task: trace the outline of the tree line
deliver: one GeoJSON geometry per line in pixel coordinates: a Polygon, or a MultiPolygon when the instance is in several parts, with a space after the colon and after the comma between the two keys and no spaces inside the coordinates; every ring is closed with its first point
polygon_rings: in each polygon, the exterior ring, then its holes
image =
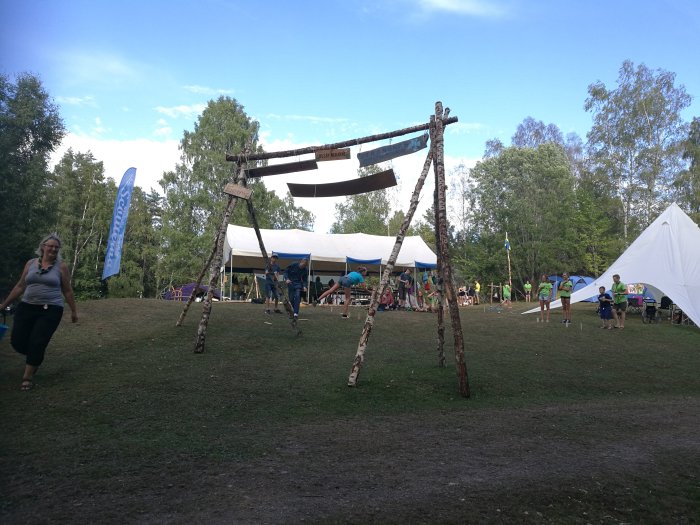
{"type": "MultiPolygon", "coordinates": [[[[599,275],[669,203],[676,201],[697,223],[700,218],[700,117],[686,123],[681,116],[692,100],[682,85],[676,85],[674,73],[624,61],[615,89],[598,82],[590,85],[584,107],[592,116],[592,126],[585,141],[576,134],[563,135],[558,126],[528,117],[517,127],[508,146],[497,139],[487,141],[483,158],[472,168],[458,167],[451,173],[449,238],[455,274],[460,281],[504,282],[507,278],[504,242],[507,231],[515,286],[544,273],[599,275]]],[[[119,276],[100,282],[117,182],[105,178],[103,164],[90,153],[68,150],[53,169],[48,166],[50,153],[59,145],[66,131],[59,112],[36,76],[22,73],[14,80],[0,74],[0,222],[5,228],[4,248],[0,253],[0,291],[6,291],[16,282],[24,262],[31,256],[40,237],[56,230],[63,240],[62,254],[71,269],[75,291],[78,298],[157,296],[168,286],[195,280],[208,253],[224,206],[223,186],[233,178],[233,164],[225,161],[225,153],[261,153],[257,122],[249,118],[238,101],[226,96],[210,101],[190,131],[185,131],[180,142],[180,159],[173,170],[163,173],[160,183],[162,193],[134,188],[119,276]]],[[[395,235],[404,217],[393,189],[348,197],[337,205],[332,232],[395,235]]],[[[313,229],[314,215],[297,205],[289,193],[282,199],[266,188],[262,180],[249,180],[260,227],[313,229]]],[[[410,234],[419,234],[434,248],[433,209],[413,224],[410,234]]],[[[237,206],[230,223],[249,225],[246,207],[237,206]]],[[[357,170],[361,177],[381,170],[374,166],[357,170]]]]}

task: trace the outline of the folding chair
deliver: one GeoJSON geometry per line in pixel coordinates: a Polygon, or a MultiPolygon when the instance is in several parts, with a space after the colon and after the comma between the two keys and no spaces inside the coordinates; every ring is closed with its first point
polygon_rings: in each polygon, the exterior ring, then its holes
{"type": "Polygon", "coordinates": [[[641,314],[643,305],[643,296],[632,296],[628,298],[628,303],[627,314],[641,314]]]}

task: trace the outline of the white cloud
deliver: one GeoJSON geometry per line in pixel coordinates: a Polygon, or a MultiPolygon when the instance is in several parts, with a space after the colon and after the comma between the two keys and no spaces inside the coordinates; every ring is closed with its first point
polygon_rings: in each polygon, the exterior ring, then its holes
{"type": "Polygon", "coordinates": [[[168,126],[162,126],[164,127],[157,128],[154,132],[155,135],[158,136],[166,137],[171,135],[172,133],[172,128],[168,126]]]}
{"type": "Polygon", "coordinates": [[[211,88],[203,86],[195,85],[187,85],[183,87],[188,92],[210,96],[223,95],[232,95],[235,91],[228,89],[223,89],[211,88]]]}
{"type": "Polygon", "coordinates": [[[345,118],[329,117],[322,117],[307,115],[287,115],[271,114],[267,114],[265,119],[276,120],[303,121],[317,123],[342,123],[349,122],[349,119],[345,118]]]}
{"type": "Polygon", "coordinates": [[[154,108],[156,112],[167,115],[172,118],[184,117],[191,118],[200,114],[206,109],[206,104],[197,103],[199,104],[173,106],[171,107],[158,106],[154,108]]]}
{"type": "Polygon", "coordinates": [[[506,11],[504,7],[493,0],[418,0],[419,6],[426,11],[439,11],[465,15],[477,16],[496,17],[504,15],[506,11]]]}
{"type": "Polygon", "coordinates": [[[180,161],[179,142],[175,140],[158,141],[145,139],[138,139],[125,141],[109,140],[104,140],[94,137],[69,133],[63,140],[60,146],[51,156],[51,166],[57,164],[68,148],[72,148],[74,152],[86,153],[90,150],[97,161],[103,161],[106,177],[113,178],[118,185],[126,169],[134,166],[137,170],[135,184],[148,192],[152,188],[162,192],[158,183],[164,172],[174,170],[176,163],[180,161]]]}
{"type": "Polygon", "coordinates": [[[95,107],[96,105],[94,98],[91,96],[79,97],[75,97],[57,96],[56,101],[60,104],[64,105],[79,106],[86,106],[95,107]]]}
{"type": "Polygon", "coordinates": [[[482,131],[487,127],[483,124],[474,122],[472,123],[468,123],[456,122],[446,127],[446,134],[458,135],[467,134],[474,132],[482,131]]]}
{"type": "Polygon", "coordinates": [[[101,118],[97,117],[94,120],[94,124],[95,124],[91,130],[91,133],[96,136],[102,135],[103,134],[109,130],[105,127],[103,125],[101,118]]]}
{"type": "Polygon", "coordinates": [[[128,61],[117,55],[110,53],[75,51],[68,50],[57,53],[56,62],[62,64],[62,75],[76,85],[102,85],[137,81],[144,76],[138,72],[146,69],[142,65],[128,61]]]}

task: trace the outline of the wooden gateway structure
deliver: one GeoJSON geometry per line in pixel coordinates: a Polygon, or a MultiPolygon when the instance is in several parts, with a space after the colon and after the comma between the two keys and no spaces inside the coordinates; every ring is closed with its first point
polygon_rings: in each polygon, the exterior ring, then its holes
{"type": "MultiPolygon", "coordinates": [[[[421,191],[432,166],[435,178],[434,206],[435,212],[435,230],[437,254],[439,305],[437,315],[438,346],[437,350],[438,366],[445,367],[444,342],[444,301],[447,301],[454,340],[455,362],[459,394],[464,397],[470,396],[467,370],[464,353],[464,339],[460,319],[448,247],[446,201],[446,186],[444,160],[444,127],[459,120],[455,117],[449,117],[449,108],[444,108],[439,100],[435,105],[435,111],[427,123],[395,131],[327,145],[307,147],[293,150],[259,154],[226,155],[226,160],[235,163],[235,181],[231,184],[227,184],[224,190],[229,198],[209,256],[200,275],[198,285],[209,268],[209,292],[203,302],[202,316],[198,328],[194,352],[199,353],[204,352],[206,332],[212,306],[212,295],[222,266],[223,246],[230,215],[239,200],[245,200],[259,243],[262,256],[268,264],[269,258],[263,242],[246,182],[247,178],[314,169],[316,161],[295,162],[268,167],[248,167],[248,163],[276,158],[296,157],[306,154],[315,154],[318,160],[334,160],[338,158],[348,158],[349,154],[342,148],[369,143],[422,131],[428,131],[430,146],[403,222],[397,235],[393,249],[381,277],[380,285],[372,293],[369,308],[349,375],[348,386],[357,386],[380,298],[388,283],[407,231],[417,208],[421,191]]],[[[382,160],[417,151],[426,145],[428,139],[424,136],[404,142],[392,157],[386,147],[380,148],[382,160]]],[[[191,296],[176,324],[181,324],[192,302],[191,296]]],[[[291,306],[285,298],[285,307],[291,315],[291,306]]],[[[376,185],[364,192],[377,190],[376,185]]]]}

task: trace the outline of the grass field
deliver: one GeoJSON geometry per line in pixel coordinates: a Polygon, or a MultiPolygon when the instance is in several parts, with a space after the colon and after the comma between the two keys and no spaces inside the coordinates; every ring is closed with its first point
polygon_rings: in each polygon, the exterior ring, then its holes
{"type": "Polygon", "coordinates": [[[79,303],[80,321],[74,326],[65,319],[50,346],[33,391],[19,391],[23,361],[9,346],[9,333],[0,343],[0,409],[4,428],[0,435],[0,522],[9,523],[485,523],[698,523],[700,519],[700,330],[682,325],[643,325],[639,316],[628,320],[625,331],[601,330],[592,305],[574,304],[572,326],[565,328],[556,309],[549,324],[536,323],[536,315],[519,315],[524,305],[499,313],[480,306],[461,309],[472,398],[458,397],[451,332],[448,325],[445,348],[447,368],[437,367],[435,315],[415,312],[379,312],[357,388],[346,387],[366,311],[352,308],[350,320],[341,319],[339,309],[305,307],[301,312],[303,336],[295,337],[284,315],[265,316],[262,305],[215,303],[203,355],[192,351],[201,305],[194,304],[183,327],[174,326],[183,304],[137,299],[79,303]]]}

